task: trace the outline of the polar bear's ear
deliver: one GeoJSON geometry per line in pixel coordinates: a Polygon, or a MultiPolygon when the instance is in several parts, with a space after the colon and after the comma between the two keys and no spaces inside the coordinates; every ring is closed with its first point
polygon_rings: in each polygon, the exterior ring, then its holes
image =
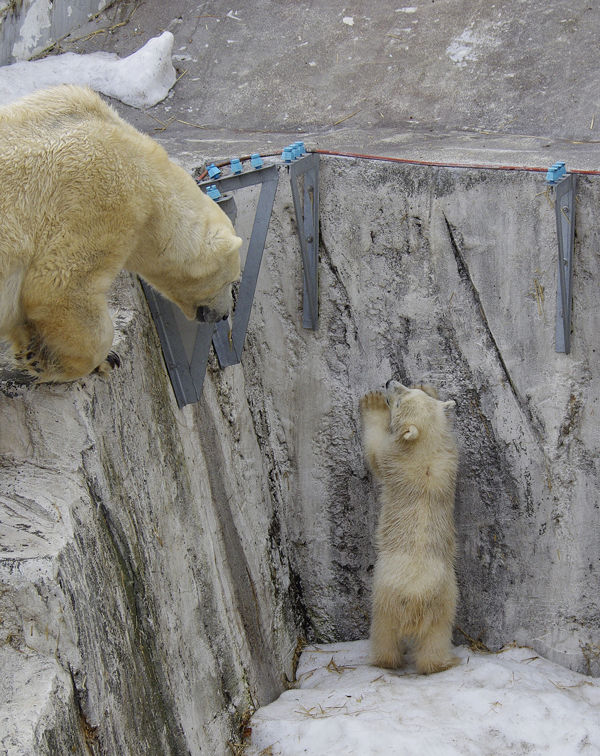
{"type": "Polygon", "coordinates": [[[418,439],[419,432],[417,428],[413,425],[409,425],[407,429],[403,432],[402,436],[404,440],[408,441],[412,441],[418,439]]]}
{"type": "Polygon", "coordinates": [[[442,403],[442,406],[444,410],[450,409],[456,406],[456,402],[454,400],[450,400],[442,403]]]}
{"type": "Polygon", "coordinates": [[[418,389],[422,391],[426,394],[435,399],[439,399],[437,391],[434,387],[424,384],[418,384],[411,387],[414,389],[418,389]]]}
{"type": "Polygon", "coordinates": [[[210,237],[210,243],[215,253],[220,256],[223,256],[237,252],[242,244],[242,239],[229,231],[227,228],[220,228],[210,237]]]}

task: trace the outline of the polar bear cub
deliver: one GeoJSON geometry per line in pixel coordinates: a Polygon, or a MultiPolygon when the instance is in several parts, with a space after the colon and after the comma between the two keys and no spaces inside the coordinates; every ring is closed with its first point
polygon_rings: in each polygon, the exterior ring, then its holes
{"type": "Polygon", "coordinates": [[[74,86],[63,86],[37,92],[0,109],[0,336],[10,343],[16,364],[42,382],[73,380],[94,371],[105,374],[119,362],[110,351],[114,331],[106,303],[106,292],[122,268],[135,272],[181,308],[188,318],[211,323],[227,316],[232,303],[231,284],[240,276],[240,243],[226,214],[200,190],[191,176],[172,161],[160,145],[125,122],[92,90],[74,86]]]}
{"type": "Polygon", "coordinates": [[[434,390],[428,387],[408,388],[395,381],[388,381],[386,395],[378,391],[370,392],[361,399],[364,451],[369,466],[380,488],[381,509],[377,538],[378,556],[375,568],[372,605],[371,638],[372,663],[387,669],[403,666],[407,643],[413,644],[417,671],[426,674],[442,671],[460,662],[452,652],[451,639],[458,595],[454,566],[456,545],[453,512],[458,460],[457,448],[451,430],[448,410],[456,405],[454,401],[439,401],[434,390]]]}

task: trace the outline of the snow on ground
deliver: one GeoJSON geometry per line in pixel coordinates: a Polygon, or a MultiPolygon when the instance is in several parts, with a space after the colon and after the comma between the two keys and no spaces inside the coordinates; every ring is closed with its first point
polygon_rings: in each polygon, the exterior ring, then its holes
{"type": "Polygon", "coordinates": [[[412,666],[395,672],[368,666],[368,641],[309,647],[302,654],[297,674],[298,686],[283,693],[277,701],[256,711],[251,721],[251,743],[244,752],[248,756],[421,756],[569,756],[577,754],[600,755],[600,680],[578,674],[542,658],[529,648],[508,647],[496,654],[476,653],[463,646],[455,650],[462,660],[459,667],[430,676],[418,676],[412,666]]]}
{"type": "Polygon", "coordinates": [[[172,64],[171,55],[174,38],[171,32],[165,31],[158,37],[150,39],[142,48],[122,60],[115,54],[101,52],[81,55],[70,53],[47,57],[36,61],[21,61],[8,66],[0,67],[0,105],[4,105],[36,90],[60,84],[71,84],[88,85],[94,90],[119,100],[128,105],[138,108],[153,106],[164,99],[175,82],[177,75],[172,64]]]}

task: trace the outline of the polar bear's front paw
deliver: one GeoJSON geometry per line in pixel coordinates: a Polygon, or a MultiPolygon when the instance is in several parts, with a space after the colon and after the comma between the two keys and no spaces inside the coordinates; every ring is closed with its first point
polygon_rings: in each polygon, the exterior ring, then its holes
{"type": "Polygon", "coordinates": [[[103,378],[108,377],[113,369],[121,367],[121,362],[120,358],[116,353],[111,351],[107,356],[105,360],[97,366],[93,372],[99,375],[103,378]]]}
{"type": "Polygon", "coordinates": [[[372,391],[362,397],[360,403],[361,412],[363,413],[377,411],[382,411],[389,412],[389,406],[385,395],[380,391],[372,391]]]}
{"type": "Polygon", "coordinates": [[[39,379],[42,376],[54,368],[53,360],[51,359],[49,351],[43,346],[38,338],[35,336],[29,339],[25,346],[16,349],[14,353],[14,360],[17,367],[21,370],[39,379]]]}

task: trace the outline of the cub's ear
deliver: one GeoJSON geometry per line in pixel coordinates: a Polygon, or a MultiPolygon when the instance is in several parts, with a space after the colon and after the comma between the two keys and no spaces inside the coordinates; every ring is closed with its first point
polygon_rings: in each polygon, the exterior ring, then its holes
{"type": "Polygon", "coordinates": [[[419,432],[417,428],[413,425],[409,425],[407,429],[403,432],[402,436],[404,440],[408,441],[412,441],[418,439],[419,432]]]}
{"type": "Polygon", "coordinates": [[[412,388],[421,390],[428,395],[435,399],[439,399],[438,393],[434,387],[424,384],[416,384],[412,388]]]}
{"type": "Polygon", "coordinates": [[[450,409],[456,406],[456,402],[454,400],[450,400],[442,403],[444,410],[449,409],[450,409]]]}

